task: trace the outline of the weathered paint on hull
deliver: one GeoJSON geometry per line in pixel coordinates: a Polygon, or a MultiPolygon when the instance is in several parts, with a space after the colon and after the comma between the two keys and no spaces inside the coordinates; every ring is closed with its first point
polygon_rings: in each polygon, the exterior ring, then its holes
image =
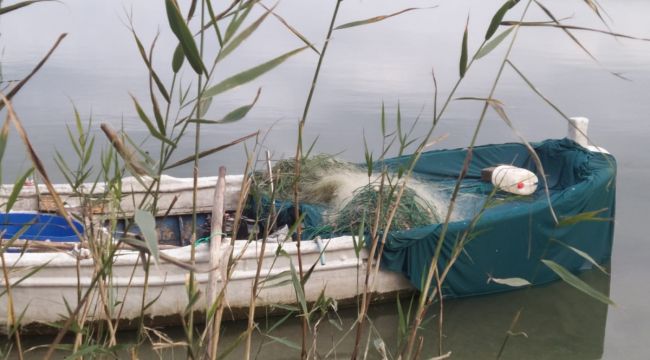
{"type": "MultiPolygon", "coordinates": [[[[10,280],[15,314],[23,313],[22,326],[42,330],[43,324],[62,321],[62,314],[67,314],[66,301],[71,308],[76,307],[79,287],[84,294],[91,282],[95,266],[91,258],[79,261],[80,276],[77,276],[77,259],[65,253],[34,253],[20,259],[19,254],[5,254],[5,262],[11,270],[10,280]],[[46,263],[45,267],[28,278],[17,282],[27,273],[35,267],[46,263]]],[[[148,321],[157,323],[180,319],[188,303],[186,284],[189,278],[189,271],[169,263],[152,264],[147,278],[142,266],[140,253],[132,251],[121,251],[116,257],[112,267],[112,275],[103,281],[114,304],[110,317],[115,318],[119,315],[120,323],[128,324],[140,318],[142,303],[154,302],[143,312],[148,321]]],[[[313,272],[305,285],[305,295],[308,302],[315,302],[322,293],[338,301],[352,300],[362,293],[366,269],[367,252],[363,250],[357,258],[351,236],[322,240],[327,249],[322,262],[320,247],[313,241],[302,241],[303,264],[309,267],[316,264],[313,272]]],[[[289,241],[281,246],[288,256],[275,256],[280,244],[268,243],[263,262],[262,279],[276,278],[267,282],[258,295],[256,306],[261,307],[296,304],[296,296],[290,281],[277,284],[289,278],[290,262],[297,263],[297,251],[295,243],[289,241]]],[[[241,315],[248,307],[259,254],[261,250],[261,242],[235,241],[233,255],[243,254],[237,263],[226,290],[227,307],[235,310],[234,315],[241,315]]],[[[406,279],[399,273],[380,271],[373,277],[374,285],[371,290],[380,296],[413,289],[406,279]]],[[[196,267],[199,271],[196,276],[201,292],[205,294],[208,277],[208,245],[199,245],[196,249],[196,267]]],[[[88,305],[87,321],[98,321],[107,319],[96,285],[88,305]]],[[[190,261],[190,246],[176,249],[164,250],[166,254],[182,261],[190,261]]],[[[8,299],[6,294],[0,298],[0,329],[7,329],[8,299]]],[[[205,296],[201,296],[196,305],[197,311],[204,311],[206,304],[205,296]]]]}

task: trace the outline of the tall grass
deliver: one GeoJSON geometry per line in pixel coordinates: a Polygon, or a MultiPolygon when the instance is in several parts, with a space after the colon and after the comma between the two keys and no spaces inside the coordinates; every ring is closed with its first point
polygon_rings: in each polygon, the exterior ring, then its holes
{"type": "MultiPolygon", "coordinates": [[[[531,83],[509,57],[519,34],[526,27],[559,27],[581,50],[588,52],[572,32],[576,30],[597,31],[617,37],[628,36],[608,31],[565,25],[537,0],[526,0],[519,21],[503,20],[520,1],[507,0],[493,17],[479,47],[471,55],[468,44],[470,22],[468,18],[460,44],[459,73],[446,98],[439,99],[437,79],[432,71],[433,114],[423,136],[414,139],[413,128],[403,129],[401,105],[397,107],[394,133],[387,130],[386,110],[382,104],[380,122],[382,147],[376,152],[366,144],[365,155],[369,186],[373,175],[380,179],[374,208],[362,215],[354,239],[360,277],[356,297],[357,315],[352,324],[340,330],[341,337],[333,341],[332,351],[324,352],[318,348],[319,331],[326,322],[337,325],[338,303],[323,289],[313,302],[306,294],[312,276],[327,254],[327,245],[323,245],[313,263],[307,262],[302,248],[303,236],[300,188],[302,165],[314,147],[304,148],[304,130],[329,46],[335,44],[333,32],[375,23],[416,10],[412,7],[401,11],[337,25],[338,14],[346,9],[344,1],[336,0],[320,50],[272,8],[256,0],[234,0],[218,13],[212,0],[195,0],[186,4],[171,0],[164,1],[169,27],[179,44],[173,54],[165,54],[172,59],[171,82],[167,84],[154,66],[155,37],[147,49],[129,17],[129,28],[148,75],[148,99],[146,103],[132,96],[135,111],[159,151],[151,156],[123,130],[117,131],[101,123],[107,142],[91,136],[92,120],[85,125],[75,108],[74,126],[67,129],[76,158],[73,163],[57,152],[55,161],[80,205],[74,215],[59,197],[10,100],[37,73],[64,38],[64,33],[29,75],[0,97],[8,116],[0,134],[0,161],[6,146],[9,125],[14,125],[25,146],[36,173],[53,197],[55,211],[71,222],[74,216],[86,225],[86,233],[78,235],[81,250],[76,247],[77,295],[60,322],[54,325],[58,330],[44,357],[49,359],[63,352],[71,358],[124,356],[124,346],[118,342],[118,332],[130,324],[137,329],[135,341],[127,346],[129,355],[137,359],[139,346],[148,342],[161,347],[182,347],[187,358],[224,358],[240,347],[246,359],[261,355],[252,347],[255,336],[295,349],[301,358],[335,357],[338,345],[350,337],[354,340],[347,352],[352,359],[369,357],[371,344],[380,356],[407,359],[423,357],[427,340],[421,333],[432,307],[437,305],[439,359],[445,358],[443,339],[444,299],[442,286],[475,229],[489,202],[470,220],[468,228],[454,244],[451,258],[443,263],[440,259],[452,214],[484,119],[492,108],[535,155],[531,146],[515,129],[495,91],[506,69],[512,69],[532,90],[565,119],[569,118],[531,83]],[[406,305],[397,298],[399,344],[388,350],[369,316],[369,305],[374,301],[384,248],[420,155],[435,142],[436,129],[453,100],[478,101],[484,103],[470,141],[463,168],[456,181],[433,257],[429,263],[421,292],[406,305]],[[251,82],[308,48],[318,56],[297,133],[292,179],[293,221],[283,239],[279,239],[270,265],[266,258],[272,234],[280,220],[276,204],[280,174],[274,173],[270,152],[264,152],[263,136],[258,132],[207,150],[202,147],[202,132],[205,127],[235,122],[246,117],[262,95],[258,89],[249,103],[228,111],[222,119],[208,119],[208,110],[218,104],[219,96],[241,85],[251,82]],[[221,215],[211,230],[213,260],[209,269],[201,269],[197,263],[200,159],[243,142],[248,153],[230,234],[223,234],[221,215]],[[169,216],[177,199],[162,207],[163,173],[184,164],[192,164],[192,217],[189,261],[181,261],[164,252],[154,225],[155,215],[169,216]],[[270,18],[275,18],[305,46],[292,49],[260,64],[216,81],[215,76],[223,59],[231,55],[270,18]],[[185,308],[178,316],[183,331],[182,340],[171,340],[164,330],[149,328],[150,312],[158,300],[149,285],[151,273],[164,264],[172,264],[187,276],[185,308]],[[246,328],[230,344],[220,344],[224,314],[228,312],[227,296],[236,268],[246,261],[249,247],[259,251],[254,259],[254,277],[250,285],[246,328]],[[470,73],[474,64],[508,39],[507,48],[486,98],[456,96],[461,84],[470,73]],[[287,285],[295,298],[295,305],[277,304],[288,316],[268,319],[265,328],[256,322],[258,298],[265,289],[287,285]],[[135,277],[145,278],[139,305],[139,317],[126,325],[120,320],[135,277]],[[124,249],[141,254],[123,285],[116,285],[126,277],[113,271],[124,249]],[[293,319],[300,323],[300,344],[274,335],[273,330],[293,319]],[[401,156],[414,148],[407,164],[394,173],[380,163],[392,150],[401,156]],[[147,190],[139,200],[123,184],[123,178],[130,174],[147,190]],[[178,146],[188,134],[194,127],[193,152],[178,159],[178,146]],[[528,11],[534,4],[545,12],[552,22],[526,22],[528,11]],[[244,245],[236,252],[235,237],[241,227],[253,229],[244,245]],[[213,275],[208,300],[198,278],[207,272],[213,275]],[[259,184],[255,166],[260,158],[269,181],[259,184]],[[250,195],[257,216],[246,224],[243,212],[250,206],[250,195]],[[296,256],[292,256],[282,247],[295,236],[296,256]],[[219,48],[211,59],[206,49],[208,39],[219,48]],[[182,86],[180,77],[190,72],[194,85],[182,86]],[[92,260],[92,274],[83,273],[85,257],[92,260]],[[272,274],[277,264],[288,262],[288,271],[272,274]],[[126,223],[123,235],[115,235],[119,220],[126,223]],[[260,194],[269,194],[270,206],[263,207],[260,194]],[[70,344],[61,345],[67,332],[75,336],[70,344]],[[257,19],[250,19],[256,7],[265,10],[257,19]],[[134,213],[128,213],[121,205],[130,200],[134,213]],[[99,167],[90,159],[99,156],[99,167]],[[131,232],[137,226],[141,233],[131,232]]],[[[18,283],[42,270],[46,264],[17,280],[10,280],[13,265],[5,263],[5,240],[0,251],[9,314],[6,349],[23,358],[25,351],[21,335],[21,314],[16,314],[11,293],[18,283]]],[[[612,304],[611,300],[578,280],[559,265],[540,259],[540,265],[547,266],[571,285],[601,301],[612,304]]],[[[16,183],[6,208],[10,210],[31,170],[16,183]]],[[[521,314],[516,313],[496,357],[501,356],[521,314]]],[[[27,1],[0,9],[0,15],[36,3],[27,1]]],[[[225,170],[220,175],[217,205],[224,199],[225,170]]],[[[589,221],[599,214],[581,214],[561,221],[589,221]]],[[[520,286],[517,279],[498,279],[502,284],[520,286]]],[[[596,263],[584,253],[567,245],[568,250],[596,263]]],[[[600,17],[600,5],[587,1],[594,12],[600,17]]],[[[224,210],[222,204],[211,211],[214,216],[224,210]]]]}

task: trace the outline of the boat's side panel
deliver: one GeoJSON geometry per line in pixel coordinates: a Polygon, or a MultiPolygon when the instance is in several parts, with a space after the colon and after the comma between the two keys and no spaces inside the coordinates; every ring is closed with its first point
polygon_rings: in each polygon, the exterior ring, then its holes
{"type": "MultiPolygon", "coordinates": [[[[158,201],[158,215],[163,215],[170,209],[169,214],[173,215],[191,213],[193,208],[193,178],[178,178],[162,175],[158,201]]],[[[38,185],[38,189],[34,186],[24,186],[12,210],[17,211],[39,211],[52,212],[57,210],[49,190],[43,185],[38,185]]],[[[120,211],[126,216],[132,216],[135,210],[134,204],[140,204],[145,197],[150,198],[145,187],[133,177],[122,179],[122,192],[131,194],[120,202],[120,211]]],[[[197,212],[210,212],[212,207],[214,188],[218,177],[203,177],[198,180],[197,212]]],[[[243,175],[229,175],[226,179],[226,191],[225,208],[231,210],[236,209],[243,175]]],[[[55,189],[57,193],[65,203],[67,207],[72,210],[80,208],[82,201],[76,192],[68,185],[56,184],[55,189]]],[[[100,183],[96,185],[86,184],[79,188],[81,192],[87,190],[90,194],[91,188],[93,194],[101,194],[106,191],[105,184],[100,183]]],[[[1,185],[0,190],[0,201],[6,202],[13,190],[13,185],[1,185]]],[[[92,207],[95,212],[103,213],[109,210],[100,203],[92,207]]],[[[145,185],[151,183],[151,179],[143,178],[142,180],[145,185]]]]}
{"type": "MultiPolygon", "coordinates": [[[[27,326],[34,323],[53,322],[60,321],[67,312],[66,303],[73,308],[77,305],[80,292],[85,293],[92,281],[94,265],[91,259],[79,261],[80,277],[77,276],[77,260],[66,254],[26,253],[20,260],[16,254],[6,254],[12,286],[11,293],[16,315],[24,311],[23,324],[27,326]],[[27,278],[23,278],[39,264],[44,267],[27,278]]],[[[103,280],[102,286],[106,286],[111,317],[116,317],[119,313],[122,320],[130,320],[140,317],[142,304],[153,303],[144,313],[150,317],[173,317],[183,314],[188,303],[187,287],[189,272],[175,265],[165,262],[151,266],[148,277],[144,272],[138,252],[123,251],[116,258],[112,266],[112,276],[103,280]]],[[[302,242],[302,258],[305,271],[315,264],[314,269],[305,286],[305,297],[308,302],[316,301],[322,293],[336,300],[350,300],[362,293],[366,270],[367,253],[362,251],[358,260],[351,237],[333,238],[328,245],[326,253],[322,254],[317,244],[310,242],[302,242]]],[[[297,300],[291,280],[291,263],[297,269],[296,244],[289,242],[281,245],[287,256],[275,256],[280,244],[268,244],[263,261],[261,279],[265,279],[256,298],[256,306],[267,307],[278,305],[296,304],[297,300]]],[[[227,306],[234,309],[248,309],[261,244],[237,241],[232,256],[239,258],[226,289],[227,306]]],[[[401,274],[381,271],[375,276],[370,276],[374,284],[370,290],[376,293],[391,293],[412,288],[401,274]]],[[[209,270],[207,246],[197,246],[196,278],[201,292],[205,294],[209,270]]],[[[97,285],[90,296],[88,320],[106,319],[97,285]]],[[[182,261],[189,261],[190,247],[169,250],[165,253],[182,261]]],[[[0,324],[7,324],[8,293],[0,298],[0,324]]],[[[196,310],[205,310],[205,297],[201,296],[196,310]]]]}

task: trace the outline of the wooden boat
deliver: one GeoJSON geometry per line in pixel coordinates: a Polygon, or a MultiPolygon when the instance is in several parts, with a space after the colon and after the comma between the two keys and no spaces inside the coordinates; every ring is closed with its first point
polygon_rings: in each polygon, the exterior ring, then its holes
{"type": "MultiPolygon", "coordinates": [[[[534,145],[549,178],[549,192],[541,189],[529,197],[512,198],[484,209],[476,220],[469,218],[451,222],[446,230],[448,238],[441,248],[440,268],[457,256],[442,291],[446,296],[465,296],[504,291],[513,288],[488,280],[492,278],[523,278],[534,285],[558,279],[554,272],[540,265],[540,259],[550,260],[575,273],[590,263],[567,246],[580,249],[597,262],[607,261],[611,253],[613,226],[612,221],[563,221],[576,214],[598,214],[600,220],[613,219],[615,192],[615,161],[599,148],[588,149],[568,139],[548,141],[534,145]],[[459,257],[455,252],[454,245],[463,235],[470,238],[459,257]],[[560,223],[555,223],[549,205],[549,197],[560,223]]],[[[91,284],[97,266],[85,251],[76,250],[65,252],[4,253],[4,264],[8,272],[12,301],[8,301],[9,291],[0,296],[0,325],[6,325],[9,320],[9,304],[13,304],[13,314],[22,314],[22,326],[36,328],[40,325],[61,321],[91,284]]],[[[148,321],[161,324],[175,323],[188,305],[188,270],[166,261],[151,266],[148,273],[144,272],[140,251],[118,250],[113,262],[111,274],[101,280],[111,297],[107,299],[94,289],[84,309],[85,320],[96,321],[119,317],[121,326],[138,320],[143,313],[148,321]],[[151,305],[142,311],[142,304],[151,305]]],[[[248,309],[258,258],[263,255],[262,277],[265,281],[257,297],[256,307],[283,308],[298,301],[290,280],[291,269],[297,266],[296,242],[277,240],[268,242],[262,255],[262,241],[237,240],[223,244],[221,253],[239,256],[227,286],[226,299],[228,308],[226,318],[239,317],[248,309]]],[[[354,301],[363,290],[369,251],[357,246],[357,240],[351,236],[336,234],[329,238],[308,239],[301,242],[302,261],[305,268],[314,268],[304,290],[306,300],[313,303],[323,294],[341,303],[354,301]]],[[[372,290],[377,300],[420,287],[444,225],[433,224],[422,228],[390,232],[382,256],[383,269],[371,275],[372,290]]],[[[534,170],[535,166],[523,144],[503,144],[477,147],[463,184],[463,191],[486,190],[485,184],[480,184],[480,170],[487,165],[514,163],[534,170]]],[[[422,155],[415,169],[418,176],[436,181],[454,181],[460,173],[467,149],[430,151],[422,155]]],[[[182,218],[192,209],[192,180],[163,177],[158,202],[161,216],[182,218]]],[[[51,195],[44,189],[25,188],[15,206],[15,210],[51,210],[51,195]]],[[[122,216],[132,216],[146,191],[142,184],[130,178],[123,181],[122,188],[131,193],[122,203],[122,216]]],[[[198,288],[204,293],[208,285],[209,245],[196,245],[195,265],[198,288]]],[[[216,177],[200,178],[196,205],[198,213],[210,213],[216,177]]],[[[225,209],[236,209],[242,176],[227,176],[225,209]]],[[[190,263],[190,245],[160,251],[178,262],[190,263]]],[[[72,210],[81,205],[69,187],[61,185],[55,188],[72,210]]],[[[180,220],[172,238],[181,234],[188,221],[180,220]]],[[[386,161],[386,165],[396,167],[408,159],[399,158],[386,161]]],[[[201,295],[195,309],[205,309],[206,297],[201,295]]],[[[0,196],[9,196],[11,187],[3,187],[0,196]]],[[[171,231],[159,230],[161,239],[171,231]]],[[[96,212],[106,212],[100,205],[96,212]]],[[[104,191],[100,185],[95,192],[104,191]]]]}

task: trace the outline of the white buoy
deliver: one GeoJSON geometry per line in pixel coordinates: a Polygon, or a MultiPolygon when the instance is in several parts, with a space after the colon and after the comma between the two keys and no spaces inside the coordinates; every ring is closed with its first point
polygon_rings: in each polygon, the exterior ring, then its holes
{"type": "Polygon", "coordinates": [[[588,131],[589,119],[585,117],[571,117],[569,123],[567,137],[580,145],[585,148],[593,152],[599,152],[609,154],[609,152],[605,149],[594,145],[589,141],[587,133],[588,131]]]}
{"type": "Polygon", "coordinates": [[[529,195],[535,192],[537,188],[538,180],[537,176],[532,172],[526,169],[521,168],[509,165],[501,165],[493,168],[491,175],[491,181],[494,186],[503,191],[518,195],[529,195]]]}
{"type": "Polygon", "coordinates": [[[589,142],[587,134],[589,122],[589,119],[585,117],[571,117],[568,127],[568,132],[567,137],[585,148],[589,147],[589,142]]]}

